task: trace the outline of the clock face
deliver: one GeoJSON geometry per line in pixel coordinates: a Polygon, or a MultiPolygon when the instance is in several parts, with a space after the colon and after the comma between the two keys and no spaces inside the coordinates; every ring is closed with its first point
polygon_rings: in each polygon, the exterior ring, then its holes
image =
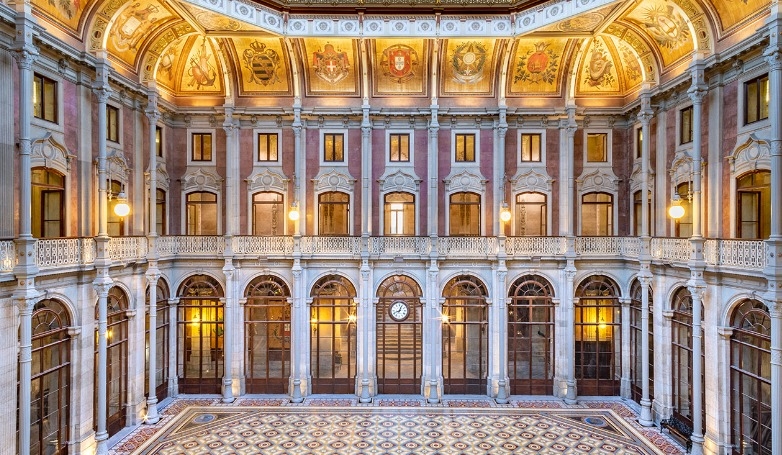
{"type": "Polygon", "coordinates": [[[391,318],[397,321],[402,321],[406,319],[409,314],[409,310],[408,305],[404,302],[400,301],[396,301],[390,306],[389,310],[389,314],[391,318]]]}

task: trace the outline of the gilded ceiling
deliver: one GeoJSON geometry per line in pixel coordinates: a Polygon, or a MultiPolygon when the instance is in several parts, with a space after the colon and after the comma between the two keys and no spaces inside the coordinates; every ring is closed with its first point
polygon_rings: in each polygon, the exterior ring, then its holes
{"type": "MultiPolygon", "coordinates": [[[[291,0],[249,3],[214,0],[32,0],[34,11],[53,34],[82,42],[89,53],[105,50],[117,71],[142,83],[154,82],[170,100],[195,96],[234,97],[247,99],[291,96],[443,98],[486,97],[592,97],[621,99],[637,92],[643,83],[657,84],[684,72],[696,51],[707,55],[717,52],[720,41],[741,33],[743,25],[758,24],[768,12],[769,0],[716,0],[704,3],[694,0],[595,0],[535,2],[503,0],[488,2],[483,6],[505,8],[504,12],[462,15],[462,9],[448,9],[460,1],[445,2],[442,15],[426,9],[427,2],[415,0],[413,14],[392,16],[336,13],[324,5],[317,9],[318,16],[281,12],[282,5],[297,6],[291,0]]],[[[354,5],[349,1],[332,3],[341,7],[354,5]]],[[[318,2],[300,2],[315,8],[318,2]]]]}

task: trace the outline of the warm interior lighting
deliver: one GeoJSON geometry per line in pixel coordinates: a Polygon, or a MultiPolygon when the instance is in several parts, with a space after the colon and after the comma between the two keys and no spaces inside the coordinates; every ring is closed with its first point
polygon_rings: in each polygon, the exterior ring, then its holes
{"type": "Polygon", "coordinates": [[[300,216],[300,214],[298,209],[298,205],[295,201],[294,203],[292,203],[289,211],[288,216],[291,221],[295,221],[299,220],[300,216]]]}
{"type": "Polygon", "coordinates": [[[684,211],[685,213],[684,207],[681,206],[681,200],[678,194],[675,192],[671,202],[671,206],[669,207],[668,212],[669,216],[674,219],[678,219],[684,216],[684,211]]]}
{"type": "Polygon", "coordinates": [[[449,323],[449,316],[446,314],[441,314],[441,318],[442,322],[446,324],[449,323]]]}
{"type": "Polygon", "coordinates": [[[505,223],[509,222],[511,219],[511,213],[506,203],[503,203],[501,208],[500,211],[500,220],[505,223]]]}
{"type": "Polygon", "coordinates": [[[191,321],[191,323],[196,324],[200,322],[200,318],[198,316],[194,316],[191,321]]]}
{"type": "Polygon", "coordinates": [[[127,216],[130,212],[130,207],[127,202],[127,198],[124,192],[120,192],[117,198],[117,202],[114,207],[114,212],[117,216],[122,217],[127,216]]]}
{"type": "Polygon", "coordinates": [[[348,323],[351,324],[356,322],[356,318],[357,319],[355,314],[350,314],[348,318],[348,323]]]}

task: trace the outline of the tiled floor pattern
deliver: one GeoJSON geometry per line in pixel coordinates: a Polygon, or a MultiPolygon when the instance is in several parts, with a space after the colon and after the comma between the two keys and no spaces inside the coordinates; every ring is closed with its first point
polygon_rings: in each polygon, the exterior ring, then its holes
{"type": "Polygon", "coordinates": [[[499,405],[489,399],[445,399],[434,406],[422,399],[378,398],[371,405],[359,404],[355,398],[333,397],[313,397],[300,404],[291,404],[285,398],[239,399],[233,404],[223,404],[217,399],[174,399],[161,413],[161,421],[154,425],[142,425],[109,450],[111,455],[226,454],[306,454],[327,455],[392,454],[509,454],[528,453],[551,454],[682,454],[681,448],[656,429],[638,426],[635,412],[620,401],[586,401],[570,406],[555,400],[511,400],[509,404],[499,405]]]}

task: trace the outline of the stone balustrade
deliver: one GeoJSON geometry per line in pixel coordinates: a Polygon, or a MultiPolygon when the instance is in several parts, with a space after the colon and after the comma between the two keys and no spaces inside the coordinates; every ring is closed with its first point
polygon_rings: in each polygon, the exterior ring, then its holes
{"type": "MultiPolygon", "coordinates": [[[[562,237],[509,237],[504,239],[495,237],[388,237],[369,237],[366,248],[369,255],[376,259],[392,259],[400,257],[427,258],[436,246],[438,257],[448,259],[461,259],[465,258],[491,260],[497,257],[501,239],[505,242],[505,252],[508,259],[522,260],[533,257],[557,258],[566,252],[566,239],[562,237]]],[[[704,258],[707,266],[734,268],[757,272],[763,271],[767,257],[766,242],[757,240],[709,239],[704,242],[704,258]]],[[[96,256],[95,238],[57,238],[36,240],[36,259],[38,267],[42,272],[58,267],[87,266],[94,264],[96,256]]],[[[225,238],[221,236],[160,236],[156,243],[161,261],[179,258],[222,258],[225,253],[225,238]]],[[[577,237],[575,243],[576,254],[583,258],[598,258],[639,259],[641,240],[635,237],[577,237]]],[[[302,236],[300,242],[300,252],[304,257],[325,259],[360,258],[362,247],[362,237],[302,236]]],[[[292,256],[294,249],[293,236],[236,236],[230,239],[234,256],[292,256]]],[[[692,246],[688,238],[652,238],[649,246],[653,263],[667,263],[685,267],[690,259],[692,246]]],[[[117,237],[109,240],[107,253],[110,259],[117,262],[145,261],[148,250],[147,237],[117,237]]],[[[0,244],[0,273],[12,273],[16,263],[16,248],[14,240],[2,240],[0,244]]]]}

